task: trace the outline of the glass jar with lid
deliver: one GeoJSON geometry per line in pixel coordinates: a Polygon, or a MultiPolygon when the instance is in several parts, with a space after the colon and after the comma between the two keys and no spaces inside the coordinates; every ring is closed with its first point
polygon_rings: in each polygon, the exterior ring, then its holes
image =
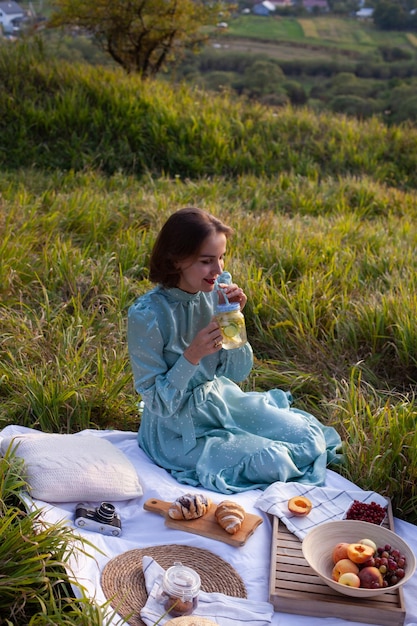
{"type": "Polygon", "coordinates": [[[159,593],[159,600],[163,605],[166,612],[173,617],[177,617],[185,615],[190,615],[198,605],[198,596],[200,591],[201,583],[200,577],[198,573],[190,567],[182,565],[181,561],[176,563],[166,570],[163,577],[159,593]]]}
{"type": "Polygon", "coordinates": [[[240,304],[236,302],[229,302],[231,303],[219,304],[217,306],[215,316],[220,328],[222,335],[222,347],[227,350],[238,348],[244,345],[247,341],[247,337],[244,317],[240,309],[240,304]]]}

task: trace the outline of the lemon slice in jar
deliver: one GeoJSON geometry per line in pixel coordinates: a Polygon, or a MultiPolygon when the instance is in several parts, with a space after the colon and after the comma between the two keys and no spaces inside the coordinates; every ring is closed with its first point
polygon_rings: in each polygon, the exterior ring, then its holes
{"type": "Polygon", "coordinates": [[[234,324],[229,324],[228,326],[224,327],[223,332],[226,337],[231,338],[235,337],[239,332],[239,327],[238,325],[233,323],[234,324]]]}

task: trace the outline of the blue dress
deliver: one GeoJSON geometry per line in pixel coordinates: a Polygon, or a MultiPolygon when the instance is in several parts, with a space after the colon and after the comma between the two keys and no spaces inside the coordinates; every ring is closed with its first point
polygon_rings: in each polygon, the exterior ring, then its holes
{"type": "MultiPolygon", "coordinates": [[[[128,346],[136,390],[141,396],[143,407],[138,435],[139,445],[156,464],[167,469],[179,482],[227,494],[258,488],[264,489],[275,481],[297,481],[314,485],[324,484],[327,465],[340,459],[338,451],[342,441],[335,429],[322,425],[314,416],[290,406],[291,394],[278,389],[262,392],[243,392],[238,384],[248,376],[254,363],[251,344],[232,350],[221,350],[202,359],[198,365],[191,364],[182,354],[197,333],[212,320],[215,294],[201,292],[191,294],[176,288],[158,286],[141,297],[130,307],[128,317],[128,346]]],[[[226,273],[221,277],[222,282],[230,282],[230,275],[226,273]]]]}

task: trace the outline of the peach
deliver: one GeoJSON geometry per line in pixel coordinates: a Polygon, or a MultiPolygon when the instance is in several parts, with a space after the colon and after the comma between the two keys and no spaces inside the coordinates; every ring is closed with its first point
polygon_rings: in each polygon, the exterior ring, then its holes
{"type": "Polygon", "coordinates": [[[377,546],[374,541],[370,539],[364,538],[365,539],[361,539],[358,543],[362,544],[367,545],[373,548],[375,554],[377,550],[377,546]]]}
{"type": "Polygon", "coordinates": [[[291,498],[288,502],[288,508],[290,512],[297,516],[304,516],[309,514],[312,508],[312,503],[307,497],[303,496],[296,496],[291,498]]]}
{"type": "Polygon", "coordinates": [[[361,583],[359,576],[359,575],[352,572],[346,572],[342,574],[341,575],[337,582],[339,583],[347,586],[359,588],[361,583]]]}
{"type": "Polygon", "coordinates": [[[362,564],[369,560],[374,554],[374,551],[372,547],[361,543],[354,543],[348,545],[347,551],[347,555],[349,559],[355,563],[362,564]]]}
{"type": "Polygon", "coordinates": [[[332,571],[332,579],[338,582],[341,575],[348,572],[356,574],[360,573],[359,572],[359,567],[354,563],[350,560],[346,558],[347,559],[342,559],[335,564],[332,571]]]}
{"type": "Polygon", "coordinates": [[[383,577],[381,573],[378,568],[370,566],[361,569],[358,575],[361,583],[361,587],[371,589],[377,589],[383,587],[383,577]]]}
{"type": "Polygon", "coordinates": [[[333,550],[332,555],[332,559],[334,564],[335,564],[340,560],[348,558],[347,553],[347,548],[349,544],[345,542],[341,542],[337,544],[336,544],[333,550]]]}

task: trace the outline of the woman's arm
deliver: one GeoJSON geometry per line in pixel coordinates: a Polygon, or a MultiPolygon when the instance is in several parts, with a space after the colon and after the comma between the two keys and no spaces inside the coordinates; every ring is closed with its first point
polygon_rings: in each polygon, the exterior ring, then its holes
{"type": "Polygon", "coordinates": [[[127,337],[129,353],[134,379],[135,388],[148,408],[154,413],[158,414],[162,417],[169,417],[177,412],[182,402],[190,380],[198,367],[181,355],[170,368],[163,357],[164,341],[159,326],[157,317],[150,307],[139,301],[129,308],[127,337]]]}

